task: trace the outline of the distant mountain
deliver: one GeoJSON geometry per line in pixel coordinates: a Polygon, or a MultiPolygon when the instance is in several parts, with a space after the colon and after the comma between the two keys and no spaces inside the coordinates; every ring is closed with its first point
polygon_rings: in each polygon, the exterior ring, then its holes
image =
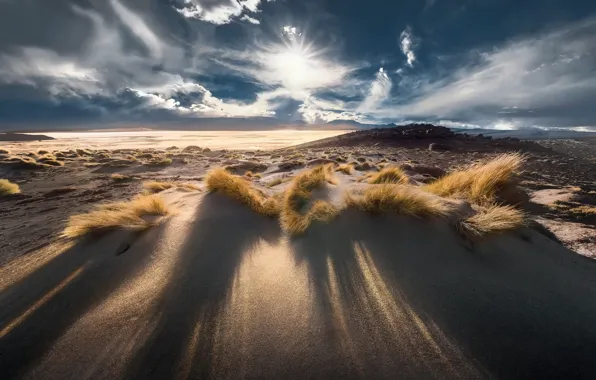
{"type": "Polygon", "coordinates": [[[33,141],[50,140],[54,140],[54,138],[49,136],[18,133],[0,133],[0,141],[13,142],[33,141]]]}
{"type": "Polygon", "coordinates": [[[397,125],[392,123],[384,125],[376,124],[371,124],[361,123],[357,121],[353,120],[343,120],[337,119],[339,120],[334,120],[326,123],[326,125],[333,125],[338,126],[340,125],[345,126],[349,126],[358,129],[363,129],[384,128],[389,128],[394,127],[397,125]]]}

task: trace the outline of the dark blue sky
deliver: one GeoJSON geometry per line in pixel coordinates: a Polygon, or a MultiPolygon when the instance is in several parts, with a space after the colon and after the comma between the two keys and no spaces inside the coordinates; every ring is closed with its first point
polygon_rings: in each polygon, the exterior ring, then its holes
{"type": "Polygon", "coordinates": [[[267,117],[266,125],[301,123],[317,125],[336,120],[355,120],[365,123],[428,121],[448,125],[507,129],[533,127],[596,130],[596,1],[527,0],[421,0],[415,1],[277,0],[0,0],[0,129],[15,129],[115,125],[179,125],[203,127],[215,118],[253,125],[267,117]]]}

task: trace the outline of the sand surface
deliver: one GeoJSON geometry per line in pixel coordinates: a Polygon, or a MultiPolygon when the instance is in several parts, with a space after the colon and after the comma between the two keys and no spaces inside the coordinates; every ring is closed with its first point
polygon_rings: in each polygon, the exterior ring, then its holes
{"type": "MultiPolygon", "coordinates": [[[[329,223],[312,226],[303,236],[293,237],[282,231],[277,220],[258,215],[229,198],[205,191],[204,177],[209,170],[224,166],[242,176],[247,170],[260,175],[244,177],[265,193],[280,193],[300,171],[327,162],[353,162],[357,168],[349,175],[337,172],[337,184],[314,192],[312,198],[340,202],[341,189],[365,185],[361,180],[385,165],[408,164],[410,179],[417,184],[432,180],[441,173],[495,157],[504,151],[468,150],[436,152],[416,147],[355,146],[265,150],[184,150],[185,146],[207,144],[169,141],[157,146],[178,148],[117,149],[104,144],[80,154],[67,152],[62,166],[22,170],[10,164],[0,165],[1,176],[20,184],[21,194],[0,198],[0,371],[2,379],[363,379],[596,379],[596,302],[596,277],[594,216],[574,211],[596,204],[596,185],[590,175],[590,164],[556,153],[531,151],[519,187],[527,192],[528,213],[539,225],[471,244],[445,225],[412,218],[367,215],[351,209],[329,223]],[[87,242],[57,239],[70,215],[88,211],[97,203],[129,199],[140,193],[146,180],[192,183],[200,189],[188,192],[173,188],[160,194],[177,211],[162,224],[143,233],[118,231],[87,242]],[[116,182],[111,174],[130,176],[126,181],[116,182]],[[150,163],[165,158],[173,160],[164,166],[150,163]]],[[[9,147],[19,158],[34,148],[26,143],[9,147]]]]}
{"type": "Polygon", "coordinates": [[[293,240],[282,234],[276,221],[259,215],[222,196],[167,191],[166,196],[181,212],[157,229],[143,235],[111,234],[91,244],[72,245],[57,255],[46,248],[30,255],[43,264],[31,272],[31,265],[10,266],[11,283],[0,294],[2,378],[45,379],[152,379],[175,378],[214,379],[316,379],[343,378],[464,379],[593,378],[596,374],[593,349],[596,345],[596,304],[586,301],[596,298],[596,263],[577,255],[532,230],[481,244],[470,251],[446,228],[415,219],[375,218],[356,212],[345,214],[330,224],[317,227],[304,236],[293,240]],[[119,255],[123,243],[131,247],[119,255]]]}

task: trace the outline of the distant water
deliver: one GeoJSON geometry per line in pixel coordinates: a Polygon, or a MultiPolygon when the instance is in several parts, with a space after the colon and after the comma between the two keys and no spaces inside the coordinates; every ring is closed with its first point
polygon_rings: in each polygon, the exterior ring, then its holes
{"type": "Polygon", "coordinates": [[[137,148],[165,148],[171,146],[183,147],[189,145],[196,145],[213,149],[253,150],[260,149],[264,150],[281,148],[330,137],[349,132],[350,131],[322,130],[283,130],[261,131],[165,131],[146,130],[148,131],[103,131],[81,132],[50,132],[44,134],[58,139],[52,141],[27,143],[27,147],[46,147],[65,148],[80,147],[98,149],[137,148]]]}

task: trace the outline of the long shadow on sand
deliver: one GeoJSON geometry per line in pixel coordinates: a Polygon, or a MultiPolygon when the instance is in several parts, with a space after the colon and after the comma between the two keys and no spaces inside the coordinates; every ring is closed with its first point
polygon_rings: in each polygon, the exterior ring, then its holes
{"type": "Polygon", "coordinates": [[[150,251],[155,242],[159,240],[163,226],[151,234],[122,232],[110,234],[91,241],[87,240],[77,243],[23,279],[9,286],[0,296],[0,358],[0,371],[3,379],[10,379],[24,372],[47,352],[53,344],[67,329],[90,309],[104,300],[130,276],[145,267],[150,260],[145,249],[137,250],[133,248],[139,243],[150,251]],[[120,254],[127,243],[131,251],[120,254]]]}
{"type": "Polygon", "coordinates": [[[151,336],[133,359],[124,378],[131,379],[158,379],[171,378],[177,373],[183,378],[211,378],[213,354],[218,334],[218,320],[230,294],[238,268],[242,260],[259,241],[276,242],[280,236],[280,229],[277,221],[257,214],[237,202],[219,194],[207,194],[197,208],[196,217],[188,232],[187,239],[180,251],[173,270],[174,276],[159,297],[154,309],[156,325],[151,336]]]}
{"type": "Polygon", "coordinates": [[[596,263],[572,252],[534,231],[528,231],[523,239],[515,234],[485,240],[471,251],[445,226],[414,219],[373,217],[349,210],[329,225],[314,226],[301,238],[292,243],[297,258],[307,262],[321,309],[336,336],[337,350],[344,350],[346,359],[354,370],[344,378],[395,378],[397,372],[403,378],[426,378],[587,379],[596,378],[596,361],[592,358],[596,347],[596,272],[596,263]]]}

